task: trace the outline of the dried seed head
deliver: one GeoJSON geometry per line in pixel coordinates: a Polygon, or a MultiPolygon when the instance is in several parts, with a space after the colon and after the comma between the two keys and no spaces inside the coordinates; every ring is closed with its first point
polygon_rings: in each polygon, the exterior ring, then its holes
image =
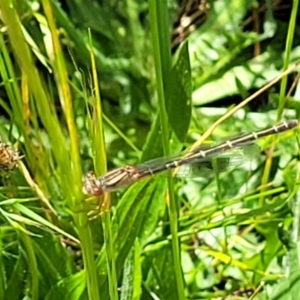
{"type": "Polygon", "coordinates": [[[18,167],[18,162],[20,159],[19,153],[8,145],[9,144],[4,143],[0,143],[0,173],[6,173],[11,171],[18,167]]]}

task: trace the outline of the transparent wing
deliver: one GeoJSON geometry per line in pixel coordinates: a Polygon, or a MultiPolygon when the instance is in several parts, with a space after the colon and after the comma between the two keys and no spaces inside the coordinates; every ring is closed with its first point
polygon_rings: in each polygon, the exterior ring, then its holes
{"type": "MultiPolygon", "coordinates": [[[[186,165],[183,165],[175,170],[176,176],[183,177],[199,177],[207,175],[207,171],[216,172],[220,173],[226,171],[239,165],[247,161],[252,157],[260,153],[259,147],[255,144],[246,144],[239,147],[233,148],[229,150],[223,151],[210,157],[196,159],[192,162],[186,165]]],[[[156,170],[161,170],[166,165],[179,160],[183,157],[182,153],[166,158],[159,158],[151,160],[136,166],[137,170],[144,172],[145,170],[149,170],[149,173],[153,174],[160,173],[156,170]]]]}
{"type": "Polygon", "coordinates": [[[178,172],[176,172],[176,176],[181,177],[202,177],[208,174],[213,172],[217,173],[221,173],[227,171],[236,167],[246,162],[250,161],[253,156],[257,155],[261,152],[258,146],[254,144],[248,145],[244,145],[240,147],[228,150],[206,159],[200,159],[194,162],[187,165],[184,165],[178,169],[178,172]]]}

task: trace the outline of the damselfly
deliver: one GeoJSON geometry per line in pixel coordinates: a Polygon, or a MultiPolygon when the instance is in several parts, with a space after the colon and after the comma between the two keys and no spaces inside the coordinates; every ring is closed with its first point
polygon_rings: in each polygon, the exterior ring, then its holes
{"type": "Polygon", "coordinates": [[[92,171],[87,173],[84,179],[83,190],[85,194],[94,195],[100,195],[106,192],[113,191],[123,187],[126,187],[143,178],[168,170],[190,164],[205,165],[212,165],[212,160],[217,156],[229,150],[233,149],[242,148],[253,143],[253,141],[262,137],[275,134],[286,131],[295,127],[299,124],[299,120],[289,120],[291,121],[286,121],[267,129],[251,133],[228,140],[214,147],[205,150],[200,148],[196,149],[189,153],[184,155],[180,155],[163,160],[163,164],[161,158],[156,159],[134,166],[130,166],[130,165],[113,170],[98,178],[95,175],[92,171]]]}

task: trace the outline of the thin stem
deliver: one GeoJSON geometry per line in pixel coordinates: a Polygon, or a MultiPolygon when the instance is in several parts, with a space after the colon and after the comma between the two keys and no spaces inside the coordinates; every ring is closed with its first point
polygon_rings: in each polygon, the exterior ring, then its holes
{"type": "MultiPolygon", "coordinates": [[[[166,79],[171,69],[171,53],[169,40],[168,17],[166,1],[149,0],[149,6],[153,51],[154,59],[155,63],[157,91],[159,104],[159,110],[162,133],[162,139],[164,151],[164,155],[169,155],[169,136],[168,119],[165,107],[166,91],[164,90],[166,79]]],[[[169,210],[170,226],[172,237],[172,248],[174,263],[174,267],[176,282],[178,297],[180,299],[184,299],[184,285],[181,264],[180,248],[178,234],[178,205],[177,205],[174,193],[174,184],[171,176],[168,180],[168,187],[170,200],[168,206],[169,210]]]]}
{"type": "MultiPolygon", "coordinates": [[[[115,253],[113,245],[112,228],[111,220],[110,215],[111,217],[110,211],[108,211],[103,214],[103,228],[104,238],[106,242],[106,247],[107,265],[109,281],[109,287],[110,299],[115,300],[119,299],[118,298],[117,279],[116,271],[115,258],[115,253]]],[[[103,197],[110,197],[110,194],[107,194],[103,197]]]]}
{"type": "MultiPolygon", "coordinates": [[[[288,32],[286,42],[285,52],[284,65],[284,70],[287,70],[288,66],[290,62],[290,57],[295,29],[296,20],[298,12],[298,0],[293,1],[293,6],[289,24],[288,32]]],[[[287,79],[287,73],[281,80],[279,96],[279,100],[277,118],[279,120],[281,119],[285,104],[286,100],[285,93],[286,95],[287,79]]],[[[262,179],[262,186],[268,182],[271,170],[272,164],[272,160],[273,156],[272,155],[276,145],[276,137],[274,137],[272,146],[270,147],[269,154],[267,158],[265,167],[262,179]]],[[[259,201],[261,206],[265,205],[263,196],[259,201]]]]}
{"type": "Polygon", "coordinates": [[[78,233],[80,238],[81,244],[84,263],[85,268],[86,272],[86,278],[88,295],[88,299],[96,300],[100,299],[98,288],[98,283],[97,278],[96,265],[94,259],[94,255],[92,239],[92,235],[91,231],[90,226],[87,226],[88,219],[82,214],[78,214],[80,215],[75,215],[74,219],[78,229],[78,233]]]}
{"type": "MultiPolygon", "coordinates": [[[[93,89],[95,94],[94,105],[94,110],[92,120],[92,135],[91,140],[92,140],[95,168],[97,174],[102,174],[106,172],[106,157],[105,142],[103,121],[102,118],[103,114],[101,102],[101,96],[98,83],[98,79],[96,67],[96,63],[94,54],[93,47],[91,32],[89,30],[89,40],[91,59],[93,79],[93,89]]],[[[100,209],[104,208],[103,223],[105,244],[105,248],[107,259],[107,270],[108,274],[109,284],[110,299],[114,300],[118,300],[117,280],[115,260],[112,233],[112,228],[110,216],[110,194],[106,193],[104,196],[104,201],[102,198],[99,202],[103,201],[104,205],[100,205],[100,209]]]]}

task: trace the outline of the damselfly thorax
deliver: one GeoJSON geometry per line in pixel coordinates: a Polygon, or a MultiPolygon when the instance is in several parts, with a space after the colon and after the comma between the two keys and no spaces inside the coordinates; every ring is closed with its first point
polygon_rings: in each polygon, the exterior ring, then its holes
{"type": "Polygon", "coordinates": [[[97,178],[92,170],[85,175],[84,181],[83,190],[85,194],[100,195],[105,191],[111,191],[116,190],[116,184],[120,188],[128,186],[139,179],[140,171],[139,173],[138,167],[128,166],[116,169],[109,172],[105,175],[101,177],[97,178]]]}
{"type": "Polygon", "coordinates": [[[228,140],[214,147],[207,149],[198,148],[187,154],[181,154],[171,157],[154,159],[135,166],[126,166],[111,171],[101,177],[97,178],[93,172],[88,172],[84,179],[83,190],[84,194],[96,195],[100,195],[104,192],[114,191],[120,188],[129,186],[133,183],[139,180],[161,172],[189,165],[197,165],[198,168],[215,168],[222,172],[222,171],[226,170],[228,165],[232,164],[232,159],[234,160],[236,156],[235,152],[237,153],[250,146],[253,145],[253,141],[262,137],[275,134],[286,131],[295,127],[299,124],[299,120],[293,120],[289,121],[286,121],[267,129],[251,133],[228,140]]]}

